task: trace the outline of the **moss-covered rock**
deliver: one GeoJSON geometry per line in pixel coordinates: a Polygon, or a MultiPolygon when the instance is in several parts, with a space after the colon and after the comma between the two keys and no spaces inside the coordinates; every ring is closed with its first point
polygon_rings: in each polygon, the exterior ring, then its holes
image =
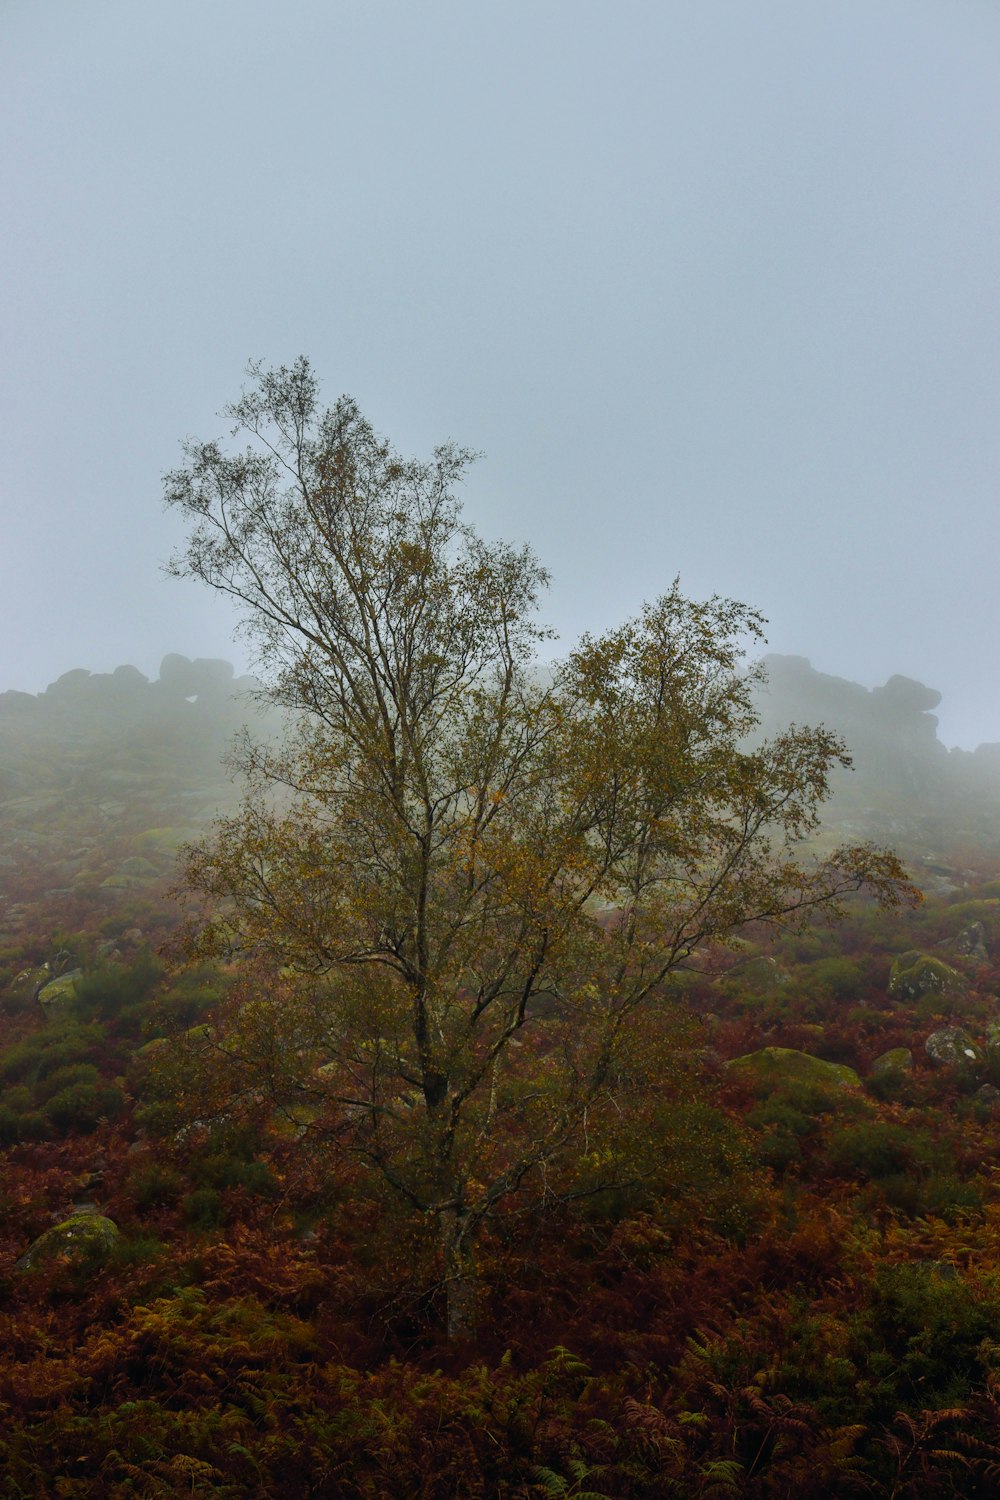
{"type": "Polygon", "coordinates": [[[732,1060],[729,1067],[747,1076],[754,1082],[775,1087],[793,1081],[833,1089],[860,1089],[860,1080],[856,1072],[846,1065],[833,1063],[794,1049],[770,1046],[732,1060]]]}
{"type": "Polygon", "coordinates": [[[931,993],[942,994],[959,993],[964,987],[964,981],[957,971],[933,956],[911,950],[898,956],[893,963],[888,986],[890,995],[913,1001],[931,993]]]}
{"type": "Polygon", "coordinates": [[[137,1057],[148,1059],[170,1045],[170,1039],[166,1037],[155,1037],[138,1048],[134,1055],[137,1057]]]}
{"type": "Polygon", "coordinates": [[[75,998],[77,991],[77,983],[82,977],[82,970],[75,969],[45,984],[39,991],[37,997],[39,1003],[49,1016],[65,1009],[75,998]]]}
{"type": "Polygon", "coordinates": [[[121,1237],[115,1222],[98,1213],[85,1212],[74,1214],[43,1233],[16,1262],[15,1269],[30,1270],[42,1262],[58,1256],[65,1256],[76,1262],[99,1265],[108,1259],[121,1237]]]}
{"type": "Polygon", "coordinates": [[[51,972],[47,965],[42,965],[24,969],[16,975],[9,987],[9,993],[12,999],[23,1002],[33,1000],[52,978],[51,972]]]}
{"type": "Polygon", "coordinates": [[[912,1072],[914,1064],[913,1055],[909,1048],[898,1047],[890,1049],[873,1060],[870,1070],[871,1076],[877,1076],[892,1072],[907,1073],[912,1072]]]}

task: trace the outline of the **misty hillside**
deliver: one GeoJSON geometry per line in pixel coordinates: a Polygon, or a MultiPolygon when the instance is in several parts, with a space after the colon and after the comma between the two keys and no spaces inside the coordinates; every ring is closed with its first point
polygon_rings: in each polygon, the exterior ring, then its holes
{"type": "Polygon", "coordinates": [[[251,696],[252,678],[236,679],[231,664],[217,660],[192,660],[173,654],[164,657],[158,679],[151,681],[131,665],[102,674],[72,669],[37,696],[15,691],[0,693],[0,940],[19,930],[36,901],[70,916],[72,906],[106,902],[147,888],[170,873],[177,846],[198,832],[218,811],[232,804],[235,792],[223,758],[234,736],[247,721],[261,731],[260,711],[251,696]]]}
{"type": "MultiPolygon", "coordinates": [[[[1000,1464],[1000,897],[1000,746],[950,752],[938,741],[935,691],[900,676],[873,690],[814,671],[803,657],[769,657],[761,731],[820,722],[844,734],[856,765],[837,776],[819,843],[869,836],[896,844],[929,899],[914,909],[852,902],[842,923],[746,931],[732,948],[678,976],[621,1060],[613,1109],[588,1111],[583,1145],[545,1177],[543,1198],[492,1223],[479,1248],[481,1328],[467,1347],[444,1337],[446,1285],[430,1218],[390,1192],[366,1160],[338,1146],[352,1120],[321,1023],[329,991],[285,989],[267,969],[240,976],[227,962],[177,960],[174,852],[236,798],[225,754],[244,724],[259,738],[281,728],[226,662],[166,656],[155,681],[126,665],[107,675],[71,670],[40,694],[0,693],[0,1208],[0,1495],[358,1497],[533,1495],[806,1497],[863,1493],[889,1500],[994,1496],[1000,1464]]],[[[552,1018],[543,1015],[514,1058],[532,1087],[512,1094],[518,1110],[549,1087],[552,1018]]]]}
{"type": "Polygon", "coordinates": [[[884,685],[869,690],[856,683],[816,671],[805,657],[773,655],[766,657],[767,684],[759,699],[763,731],[774,734],[789,723],[824,724],[840,733],[849,747],[854,768],[836,771],[824,821],[830,834],[868,838],[897,848],[929,888],[939,887],[950,876],[949,861],[962,855],[969,859],[1000,844],[1000,744],[985,744],[972,751],[945,748],[938,737],[938,721],[932,711],[941,701],[941,693],[912,679],[894,674],[884,685]]]}
{"type": "MultiPolygon", "coordinates": [[[[168,879],[177,846],[196,833],[237,795],[224,759],[234,737],[246,722],[259,735],[263,722],[250,678],[236,678],[229,662],[166,655],[154,681],[127,664],[108,674],[71,669],[37,696],[11,690],[0,694],[0,941],[20,930],[34,901],[73,917],[79,905],[99,908],[168,879]]],[[[946,749],[937,736],[937,691],[898,675],[874,690],[815,670],[804,657],[772,655],[766,661],[768,680],[759,700],[763,732],[773,734],[790,723],[824,724],[842,733],[853,755],[854,768],[837,772],[822,835],[828,841],[864,837],[897,847],[926,888],[942,892],[962,882],[961,865],[1000,842],[1000,745],[985,745],[973,752],[946,749]]]]}

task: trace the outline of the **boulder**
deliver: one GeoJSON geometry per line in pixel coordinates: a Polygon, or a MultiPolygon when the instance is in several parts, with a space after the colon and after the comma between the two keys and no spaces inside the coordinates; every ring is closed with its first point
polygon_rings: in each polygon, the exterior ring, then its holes
{"type": "Polygon", "coordinates": [[[36,967],[27,968],[18,973],[11,983],[9,991],[12,998],[19,1000],[32,1000],[38,997],[41,991],[52,979],[52,974],[49,966],[44,964],[36,967]]]}
{"type": "Polygon", "coordinates": [[[925,1041],[925,1051],[932,1064],[941,1067],[967,1067],[981,1063],[985,1060],[983,1051],[973,1043],[972,1039],[964,1029],[957,1027],[946,1027],[933,1032],[925,1041]]]}
{"type": "Polygon", "coordinates": [[[944,994],[958,993],[965,987],[962,978],[954,969],[933,956],[912,950],[898,956],[894,961],[891,969],[888,989],[890,995],[913,1001],[931,993],[944,994]]]}
{"type": "Polygon", "coordinates": [[[913,1053],[907,1048],[900,1047],[890,1049],[873,1060],[870,1069],[871,1076],[877,1076],[892,1072],[910,1073],[913,1069],[913,1053]]]}
{"type": "Polygon", "coordinates": [[[77,983],[82,977],[82,970],[77,968],[51,980],[40,989],[37,996],[38,1001],[49,1017],[65,1009],[75,998],[77,990],[77,983]]]}
{"type": "Polygon", "coordinates": [[[986,933],[984,925],[981,921],[976,921],[960,931],[951,945],[956,953],[973,961],[983,963],[988,962],[989,955],[986,943],[986,933]]]}
{"type": "Polygon", "coordinates": [[[752,1081],[775,1086],[788,1082],[803,1082],[836,1089],[860,1089],[860,1080],[856,1072],[848,1066],[827,1061],[794,1049],[771,1046],[732,1060],[729,1067],[749,1077],[752,1081]]]}
{"type": "Polygon", "coordinates": [[[973,1096],[975,1101],[990,1108],[996,1108],[1000,1101],[1000,1089],[991,1084],[983,1084],[973,1096]]]}
{"type": "Polygon", "coordinates": [[[31,1270],[40,1263],[58,1256],[64,1256],[76,1262],[89,1262],[97,1266],[107,1260],[120,1238],[119,1230],[112,1220],[100,1214],[87,1210],[74,1214],[43,1233],[15,1263],[15,1270],[31,1270]]]}

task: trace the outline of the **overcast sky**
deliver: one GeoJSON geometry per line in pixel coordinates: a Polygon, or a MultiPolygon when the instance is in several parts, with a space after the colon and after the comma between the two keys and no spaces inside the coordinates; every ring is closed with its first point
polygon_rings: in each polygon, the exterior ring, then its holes
{"type": "Polygon", "coordinates": [[[487,533],[530,542],[554,573],[547,614],[564,639],[618,622],[679,575],[688,594],[729,593],[770,617],[770,649],[809,656],[818,668],[874,686],[898,671],[943,690],[942,736],[948,744],[1000,740],[1000,3],[988,0],[273,0],[0,0],[0,189],[0,393],[5,419],[0,462],[0,686],[36,691],[67,669],[133,663],[153,677],[166,651],[240,659],[223,606],[159,571],[180,535],[160,504],[160,475],[179,461],[181,438],[222,435],[217,411],[240,391],[248,358],[279,364],[309,354],[331,399],[346,390],[403,451],[424,454],[445,437],[484,451],[465,489],[470,517],[487,533]]]}

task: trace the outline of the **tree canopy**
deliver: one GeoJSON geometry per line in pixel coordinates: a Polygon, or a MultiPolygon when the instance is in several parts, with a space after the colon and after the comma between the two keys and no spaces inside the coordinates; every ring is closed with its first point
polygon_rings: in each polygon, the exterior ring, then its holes
{"type": "Polygon", "coordinates": [[[401,458],[346,397],[325,409],[307,360],[285,369],[252,368],[252,385],[227,412],[242,446],[197,442],[166,481],[166,499],[189,519],[189,542],[172,567],[237,600],[268,694],[291,711],[294,727],[280,750],[245,746],[245,804],[189,856],[187,883],[212,906],[191,940],[195,951],[233,956],[257,976],[246,1000],[279,1043],[273,1077],[291,1087],[317,1075],[341,1114],[345,1144],[368,1159],[411,1207],[431,1216],[440,1231],[451,1333],[468,1334],[474,1318],[473,1246],[478,1227],[577,1145],[589,1114],[627,1089],[636,1026],[659,1014],[669,977],[755,922],[791,923],[819,910],[834,913],[857,891],[891,903],[911,893],[895,857],[866,845],[841,848],[821,860],[801,857],[835,765],[848,763],[844,744],[824,728],[796,728],[755,743],[754,672],[743,660],[764,627],[756,611],[730,600],[688,601],[675,584],[621,628],[583,639],[562,660],[544,664],[537,604],[548,577],[530,550],[482,539],[463,517],[456,489],[474,455],[446,444],[426,462],[401,458]]]}

